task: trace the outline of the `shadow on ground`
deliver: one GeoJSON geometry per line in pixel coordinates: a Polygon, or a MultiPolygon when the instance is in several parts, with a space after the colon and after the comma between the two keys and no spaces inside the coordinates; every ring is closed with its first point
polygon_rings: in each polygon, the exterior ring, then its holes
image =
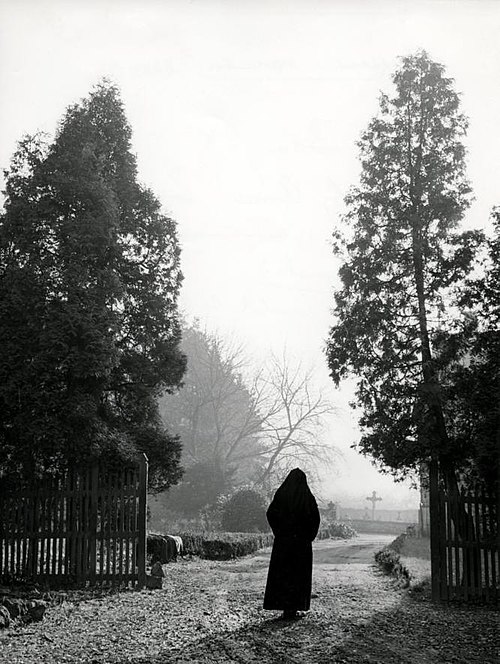
{"type": "Polygon", "coordinates": [[[380,664],[430,664],[447,662],[457,664],[493,664],[498,661],[499,649],[498,635],[500,614],[494,609],[483,607],[451,607],[431,604],[426,601],[418,602],[405,594],[395,609],[374,614],[370,621],[353,623],[341,615],[317,615],[313,612],[298,621],[285,621],[273,617],[240,629],[218,633],[201,639],[182,649],[164,651],[153,659],[139,658],[128,660],[134,664],[166,664],[183,662],[265,664],[322,664],[326,662],[338,664],[358,664],[370,662],[380,664]]]}

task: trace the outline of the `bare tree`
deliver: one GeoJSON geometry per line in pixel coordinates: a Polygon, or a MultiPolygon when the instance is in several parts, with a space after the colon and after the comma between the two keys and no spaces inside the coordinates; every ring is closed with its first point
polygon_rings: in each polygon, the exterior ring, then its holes
{"type": "Polygon", "coordinates": [[[207,476],[215,469],[219,484],[221,476],[227,480],[221,490],[228,490],[228,484],[240,485],[247,483],[267,488],[273,483],[275,476],[297,465],[313,474],[318,465],[328,464],[332,457],[333,447],[324,442],[322,435],[326,417],[334,412],[334,407],[314,385],[312,372],[303,370],[300,364],[293,365],[284,353],[281,358],[272,357],[268,364],[252,375],[242,346],[200,329],[197,324],[185,330],[182,348],[189,360],[183,388],[175,395],[167,395],[161,402],[161,411],[168,428],[181,436],[183,448],[182,461],[187,468],[204,466],[207,476]]]}
{"type": "Polygon", "coordinates": [[[323,433],[326,417],[336,412],[333,404],[325,398],[321,390],[314,388],[311,369],[305,372],[300,364],[292,365],[285,353],[280,359],[273,357],[267,367],[260,371],[254,379],[252,391],[255,411],[259,414],[258,449],[247,452],[240,447],[235,449],[234,461],[251,457],[258,462],[259,468],[256,484],[267,487],[274,477],[298,466],[314,474],[319,464],[330,465],[335,448],[324,441],[323,433]]]}

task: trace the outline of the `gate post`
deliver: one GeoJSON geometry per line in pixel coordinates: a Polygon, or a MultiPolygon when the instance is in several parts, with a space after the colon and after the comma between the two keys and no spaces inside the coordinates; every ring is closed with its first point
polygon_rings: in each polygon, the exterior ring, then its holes
{"type": "Polygon", "coordinates": [[[440,548],[440,532],[441,520],[439,494],[439,480],[438,476],[439,472],[437,459],[433,456],[430,461],[429,470],[429,501],[430,523],[431,574],[431,592],[433,601],[439,601],[441,597],[440,589],[441,573],[440,548]]]}
{"type": "Polygon", "coordinates": [[[146,523],[147,499],[148,469],[148,459],[144,453],[143,457],[140,461],[139,470],[139,489],[138,536],[137,553],[138,581],[137,588],[140,589],[146,586],[146,546],[147,542],[146,523]]]}

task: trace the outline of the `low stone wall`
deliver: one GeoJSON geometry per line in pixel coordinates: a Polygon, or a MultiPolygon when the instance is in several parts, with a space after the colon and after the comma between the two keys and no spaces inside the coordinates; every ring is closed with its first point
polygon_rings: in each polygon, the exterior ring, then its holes
{"type": "Polygon", "coordinates": [[[412,526],[417,527],[417,524],[403,521],[375,521],[359,519],[353,519],[346,522],[359,533],[393,534],[398,535],[406,532],[407,526],[412,526]]]}

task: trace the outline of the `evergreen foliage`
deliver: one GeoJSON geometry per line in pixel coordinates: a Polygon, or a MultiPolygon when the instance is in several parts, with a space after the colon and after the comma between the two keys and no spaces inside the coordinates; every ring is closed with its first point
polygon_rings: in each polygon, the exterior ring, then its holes
{"type": "Polygon", "coordinates": [[[483,482],[488,490],[497,492],[500,488],[500,209],[496,208],[492,213],[493,234],[487,241],[487,254],[484,261],[482,277],[469,280],[459,297],[459,302],[466,315],[462,320],[458,321],[453,332],[439,335],[436,341],[437,356],[450,423],[450,431],[455,443],[456,452],[463,478],[470,483],[483,482]]]}
{"type": "Polygon", "coordinates": [[[129,459],[144,451],[149,456],[151,487],[164,488],[179,480],[180,441],[164,431],[157,413],[157,399],[162,390],[173,391],[181,382],[186,362],[179,349],[180,331],[176,302],[181,282],[180,255],[175,223],[160,212],[160,204],[151,191],[137,183],[136,159],[131,151],[131,133],[116,86],[103,82],[85,99],[67,109],[52,143],[39,136],[23,138],[6,173],[6,201],[0,222],[0,466],[4,473],[22,474],[58,468],[67,463],[94,459],[129,459]]]}
{"type": "Polygon", "coordinates": [[[418,468],[434,451],[451,479],[457,460],[456,440],[450,433],[450,411],[446,410],[436,353],[437,337],[451,330],[459,312],[452,304],[454,292],[463,287],[483,235],[474,231],[459,232],[458,225],[469,203],[470,187],[465,174],[465,150],[463,141],[468,123],[460,110],[459,97],[441,65],[432,61],[424,51],[403,59],[401,68],[394,74],[395,96],[381,95],[379,116],[371,121],[360,142],[362,172],[359,185],[351,190],[346,199],[347,211],[342,234],[336,233],[337,249],[344,259],[340,272],[342,286],[335,295],[335,321],[330,331],[327,353],[331,376],[336,383],[350,375],[357,377],[356,405],[362,409],[360,449],[398,477],[418,468]]]}
{"type": "Polygon", "coordinates": [[[265,501],[262,495],[256,491],[251,489],[242,489],[231,496],[224,506],[222,516],[222,530],[229,532],[266,532],[269,528],[266,517],[266,506],[265,501]]]}

